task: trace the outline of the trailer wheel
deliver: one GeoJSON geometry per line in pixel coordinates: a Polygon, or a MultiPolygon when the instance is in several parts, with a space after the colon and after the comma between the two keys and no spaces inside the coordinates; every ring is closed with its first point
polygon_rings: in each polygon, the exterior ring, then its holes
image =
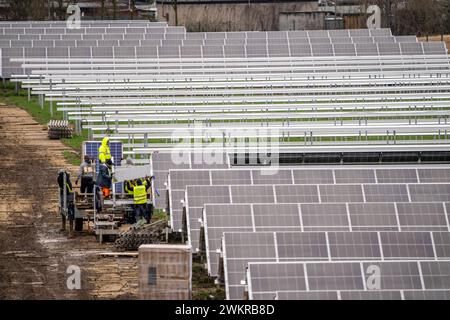
{"type": "Polygon", "coordinates": [[[83,229],[83,218],[76,218],[75,221],[75,231],[82,231],[83,229]]]}

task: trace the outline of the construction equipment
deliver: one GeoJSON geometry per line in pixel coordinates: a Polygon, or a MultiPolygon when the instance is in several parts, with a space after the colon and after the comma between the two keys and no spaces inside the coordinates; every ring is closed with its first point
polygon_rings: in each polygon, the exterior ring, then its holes
{"type": "MultiPolygon", "coordinates": [[[[93,221],[93,230],[99,241],[103,242],[105,236],[112,240],[121,234],[120,229],[121,225],[126,223],[127,218],[134,212],[133,208],[134,202],[133,198],[123,193],[122,188],[117,188],[117,184],[123,182],[130,177],[136,177],[136,171],[139,177],[151,176],[151,166],[128,166],[125,168],[120,168],[120,173],[113,180],[111,197],[104,199],[101,191],[95,184],[93,193],[80,193],[74,190],[75,224],[75,231],[82,231],[84,221],[87,221],[88,229],[90,228],[90,222],[93,221]]],[[[136,239],[139,238],[141,243],[152,243],[155,234],[151,232],[147,238],[142,232],[138,235],[134,231],[130,237],[135,239],[129,243],[136,244],[140,242],[136,239]]],[[[147,205],[152,209],[153,203],[153,198],[148,199],[147,205]]],[[[96,175],[96,167],[94,164],[94,178],[96,175]]],[[[67,203],[67,199],[63,199],[62,203],[67,203]]],[[[67,204],[62,207],[67,209],[67,204]]],[[[112,171],[115,171],[114,166],[112,171]]],[[[155,186],[152,186],[153,191],[155,186]]]]}
{"type": "Polygon", "coordinates": [[[115,242],[116,248],[120,250],[133,251],[138,250],[139,246],[145,244],[151,244],[168,243],[168,222],[165,220],[160,220],[150,224],[146,224],[142,222],[144,220],[140,220],[137,224],[124,233],[120,234],[119,238],[115,242]]]}

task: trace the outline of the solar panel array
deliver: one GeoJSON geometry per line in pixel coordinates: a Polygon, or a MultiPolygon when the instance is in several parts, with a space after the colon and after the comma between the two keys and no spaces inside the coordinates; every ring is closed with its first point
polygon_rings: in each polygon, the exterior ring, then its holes
{"type": "Polygon", "coordinates": [[[182,132],[193,123],[201,123],[203,137],[225,140],[225,145],[234,139],[251,138],[255,129],[260,137],[281,140],[281,145],[292,144],[301,145],[329,143],[330,137],[340,137],[333,144],[348,144],[347,140],[384,144],[384,140],[411,145],[419,140],[428,144],[445,143],[448,138],[447,118],[445,101],[448,97],[449,62],[445,43],[419,43],[415,36],[393,37],[389,29],[369,30],[301,31],[275,32],[227,32],[186,33],[184,28],[148,24],[144,26],[140,25],[85,27],[75,31],[63,28],[3,28],[3,46],[12,46],[3,50],[3,74],[18,72],[17,80],[49,100],[59,102],[59,107],[69,119],[80,121],[99,139],[107,130],[114,132],[113,139],[134,141],[125,144],[125,153],[133,157],[151,152],[155,148],[177,148],[177,141],[186,136],[182,132]],[[339,112],[338,99],[348,104],[343,107],[356,111],[348,102],[359,102],[364,112],[326,116],[320,115],[318,126],[311,126],[310,118],[297,119],[292,115],[279,119],[275,113],[281,108],[290,113],[292,106],[305,112],[306,103],[312,105],[311,112],[317,114],[317,107],[339,112]],[[269,130],[262,132],[247,116],[267,123],[269,130]],[[424,103],[432,114],[425,118],[416,107],[424,103]],[[152,116],[165,111],[165,120],[158,122],[152,116]],[[389,111],[389,120],[373,111],[389,111]],[[218,117],[214,120],[203,118],[213,111],[218,117]],[[408,103],[407,110],[398,109],[398,102],[408,103]],[[378,102],[367,113],[367,101],[378,102]],[[230,113],[231,119],[218,120],[223,113],[230,113]],[[175,114],[175,110],[184,112],[184,119],[175,114]],[[109,117],[120,111],[122,118],[109,117]],[[147,142],[146,134],[155,138],[147,142]],[[229,110],[224,110],[223,104],[229,105],[229,110]],[[244,117],[238,118],[241,112],[247,113],[244,117]],[[248,131],[242,132],[242,126],[248,127],[248,131]],[[154,143],[162,139],[165,143],[154,143]],[[8,61],[14,55],[13,63],[8,61]]]}
{"type": "MultiPolygon", "coordinates": [[[[227,288],[227,299],[242,299],[244,292],[245,269],[248,263],[256,262],[318,261],[345,261],[358,260],[365,261],[437,260],[448,260],[450,242],[449,231],[440,233],[436,232],[329,232],[324,233],[294,232],[256,232],[224,233],[224,263],[226,267],[225,279],[227,288]],[[253,243],[250,248],[247,243],[253,243]]],[[[276,291],[306,290],[294,285],[290,288],[273,286],[276,291]]],[[[359,289],[345,287],[333,288],[327,287],[320,290],[357,290],[359,289]]],[[[393,288],[383,285],[378,289],[420,289],[418,288],[393,288]]],[[[429,289],[449,289],[448,287],[428,288],[429,289]]],[[[250,288],[256,290],[249,281],[250,288]]],[[[272,287],[266,286],[267,291],[272,287]]],[[[332,279],[332,273],[328,276],[332,279]]],[[[365,289],[362,286],[359,290],[365,289]]]]}
{"type": "MultiPolygon", "coordinates": [[[[0,23],[0,41],[3,77],[12,76],[32,93],[56,103],[66,118],[76,121],[77,129],[88,128],[94,138],[101,138],[107,132],[124,146],[123,154],[144,163],[149,154],[160,197],[155,198],[155,207],[169,210],[172,230],[186,232],[193,249],[201,255],[205,245],[209,275],[224,279],[228,299],[242,299],[246,289],[250,298],[353,299],[412,299],[447,298],[450,290],[450,229],[449,225],[450,177],[448,166],[368,167],[284,169],[267,176],[268,169],[232,169],[227,154],[242,139],[259,151],[260,139],[275,139],[280,150],[328,150],[345,145],[355,151],[373,147],[399,150],[406,146],[420,152],[432,146],[441,151],[448,149],[448,100],[450,96],[450,61],[445,43],[419,43],[415,36],[393,37],[389,29],[271,32],[187,33],[183,27],[170,27],[164,24],[124,22],[120,25],[110,21],[102,23],[91,22],[75,32],[57,23],[0,23]],[[372,269],[381,272],[381,285],[373,289],[367,279],[372,269]],[[215,163],[203,157],[205,140],[219,155],[215,163]],[[189,144],[180,143],[187,137],[189,144]]],[[[91,143],[88,151],[94,157],[99,143],[91,143]]]]}
{"type": "MultiPolygon", "coordinates": [[[[411,197],[406,185],[388,185],[403,183],[450,183],[450,174],[447,169],[365,169],[281,169],[275,171],[271,169],[198,170],[170,170],[169,179],[169,196],[172,228],[177,231],[183,228],[182,210],[183,206],[181,202],[186,196],[187,232],[194,250],[199,247],[198,241],[200,228],[198,220],[202,218],[202,210],[204,203],[211,203],[208,198],[216,194],[222,194],[227,197],[222,199],[228,203],[295,203],[340,202],[372,202],[376,201],[399,202],[417,201],[415,194],[411,197]],[[222,192],[223,186],[230,186],[228,192],[222,192]],[[218,188],[200,187],[201,185],[208,186],[222,186],[218,188]],[[250,187],[239,187],[240,184],[246,186],[254,185],[250,187]],[[191,185],[196,187],[186,187],[191,185]]],[[[443,190],[438,190],[436,197],[441,194],[443,190]]],[[[444,194],[442,199],[436,201],[446,201],[444,194]]],[[[422,199],[420,195],[416,197],[422,199]]],[[[426,192],[422,190],[417,192],[426,192]]]]}
{"type": "MultiPolygon", "coordinates": [[[[239,231],[248,231],[259,232],[263,231],[342,232],[398,231],[405,232],[426,231],[450,231],[446,209],[450,205],[439,202],[425,203],[320,203],[246,204],[204,204],[203,217],[208,270],[210,275],[218,276],[218,265],[219,261],[217,252],[222,246],[221,239],[224,232],[239,231]]],[[[197,240],[197,236],[190,236],[197,240]]]]}
{"type": "Polygon", "coordinates": [[[449,260],[450,230],[448,213],[450,209],[450,170],[445,166],[410,166],[406,168],[365,166],[342,168],[313,167],[309,168],[280,169],[272,175],[266,175],[271,169],[234,169],[186,170],[178,169],[169,171],[169,191],[171,207],[175,204],[176,226],[183,229],[182,220],[183,205],[186,215],[188,241],[199,254],[205,247],[208,272],[212,277],[224,277],[227,299],[243,299],[246,287],[252,299],[282,299],[285,291],[306,299],[322,296],[339,299],[412,299],[436,297],[445,297],[449,287],[384,287],[376,292],[361,288],[347,288],[343,279],[343,287],[308,290],[300,287],[278,287],[271,284],[296,282],[290,278],[282,280],[283,276],[278,276],[268,282],[260,282],[263,289],[256,290],[246,275],[246,265],[270,262],[280,263],[298,261],[318,262],[357,261],[358,265],[366,260],[372,260],[378,265],[389,260],[400,265],[405,261],[432,260],[449,260]]]}

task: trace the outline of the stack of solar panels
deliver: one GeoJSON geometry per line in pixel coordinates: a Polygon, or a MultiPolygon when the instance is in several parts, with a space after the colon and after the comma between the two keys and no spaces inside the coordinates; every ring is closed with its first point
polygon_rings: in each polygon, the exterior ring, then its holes
{"type": "Polygon", "coordinates": [[[68,121],[56,120],[51,120],[47,125],[48,135],[49,139],[55,139],[72,138],[72,129],[70,126],[68,121]]]}
{"type": "Polygon", "coordinates": [[[423,166],[400,166],[372,167],[321,167],[286,169],[254,169],[170,170],[168,179],[171,220],[173,229],[185,230],[193,250],[200,254],[205,250],[209,275],[225,280],[227,299],[243,299],[247,290],[249,299],[450,299],[450,172],[450,166],[423,166]],[[185,214],[186,224],[183,228],[182,209],[185,214]]]}

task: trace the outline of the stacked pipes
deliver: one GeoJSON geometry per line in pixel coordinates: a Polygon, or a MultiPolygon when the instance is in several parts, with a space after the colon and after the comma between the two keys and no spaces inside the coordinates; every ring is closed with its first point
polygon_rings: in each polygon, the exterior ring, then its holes
{"type": "Polygon", "coordinates": [[[129,251],[133,251],[138,250],[140,245],[144,244],[167,243],[167,235],[166,230],[168,226],[166,220],[160,220],[151,224],[139,227],[135,227],[121,234],[115,243],[117,249],[129,251]]]}
{"type": "Polygon", "coordinates": [[[48,128],[48,135],[49,139],[57,139],[68,138],[72,138],[72,129],[69,125],[69,122],[65,120],[50,120],[50,121],[47,126],[48,128]]]}

